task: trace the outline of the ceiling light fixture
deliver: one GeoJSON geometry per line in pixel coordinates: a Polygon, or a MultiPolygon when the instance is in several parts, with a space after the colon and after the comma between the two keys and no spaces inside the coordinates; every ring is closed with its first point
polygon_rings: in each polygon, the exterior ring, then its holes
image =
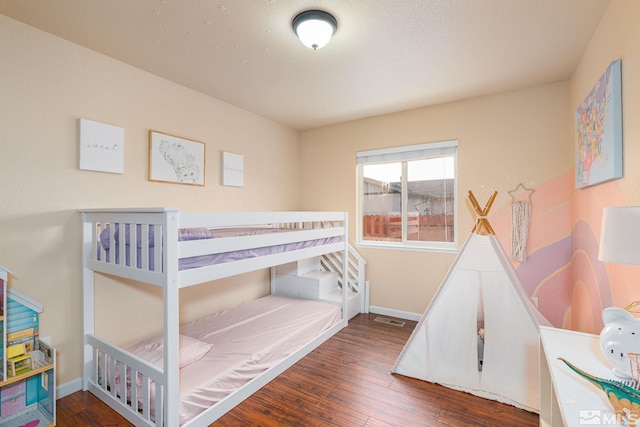
{"type": "Polygon", "coordinates": [[[319,10],[308,10],[300,13],[293,18],[292,25],[294,31],[302,43],[306,46],[315,50],[321,48],[327,44],[337,29],[337,21],[334,16],[327,12],[319,10]]]}

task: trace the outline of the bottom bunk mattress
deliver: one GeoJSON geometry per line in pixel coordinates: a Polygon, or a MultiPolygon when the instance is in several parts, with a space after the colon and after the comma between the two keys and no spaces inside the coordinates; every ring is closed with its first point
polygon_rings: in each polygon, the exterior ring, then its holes
{"type": "MultiPolygon", "coordinates": [[[[340,321],[342,311],[336,305],[301,299],[271,295],[244,303],[232,309],[228,309],[185,324],[180,327],[181,340],[180,397],[180,424],[185,423],[294,352],[340,321]],[[191,356],[191,360],[182,359],[191,356]]],[[[139,343],[128,345],[125,349],[157,365],[158,360],[149,360],[149,339],[139,343]]]]}

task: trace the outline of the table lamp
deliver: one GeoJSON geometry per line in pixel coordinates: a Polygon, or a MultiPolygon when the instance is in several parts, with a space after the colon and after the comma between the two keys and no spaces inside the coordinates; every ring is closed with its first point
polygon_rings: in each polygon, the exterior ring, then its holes
{"type": "Polygon", "coordinates": [[[604,208],[603,213],[602,225],[598,259],[601,261],[607,262],[640,265],[640,206],[627,206],[623,207],[610,207],[604,208]]]}
{"type": "MultiPolygon", "coordinates": [[[[626,206],[604,208],[598,258],[600,261],[616,263],[640,265],[640,206],[626,206]]],[[[636,301],[625,308],[613,307],[604,308],[602,315],[605,326],[600,335],[600,347],[606,359],[612,364],[614,375],[621,378],[632,378],[632,364],[630,355],[640,353],[640,319],[636,319],[629,310],[632,306],[637,305],[636,301]]]]}

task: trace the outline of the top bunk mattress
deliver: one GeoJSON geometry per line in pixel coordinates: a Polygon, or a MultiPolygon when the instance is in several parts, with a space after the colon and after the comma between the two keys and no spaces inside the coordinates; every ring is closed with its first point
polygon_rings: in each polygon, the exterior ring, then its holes
{"type": "MultiPolygon", "coordinates": [[[[243,303],[236,307],[204,317],[181,326],[180,334],[202,343],[210,349],[196,361],[181,367],[179,374],[180,380],[180,424],[185,423],[314,339],[341,320],[341,309],[335,305],[309,300],[272,295],[243,303]]],[[[125,349],[145,359],[146,340],[141,343],[129,345],[125,349]]]]}
{"type": "MultiPolygon", "coordinates": [[[[334,236],[318,239],[306,240],[283,244],[230,251],[183,258],[179,258],[178,265],[180,271],[268,255],[340,242],[342,240],[340,236],[334,236]]],[[[178,229],[178,241],[188,241],[219,238],[251,236],[295,231],[291,229],[268,227],[248,227],[246,228],[223,228],[219,229],[197,228],[178,229]]],[[[106,263],[110,261],[110,254],[113,247],[110,240],[109,227],[105,227],[100,234],[100,246],[104,251],[106,263]]],[[[155,270],[154,257],[155,245],[153,231],[154,226],[150,226],[148,234],[149,250],[149,270],[155,270]]],[[[142,227],[136,226],[137,267],[141,269],[142,249],[142,227]]],[[[131,255],[130,248],[132,242],[129,224],[125,228],[125,255],[126,265],[130,266],[131,255]]],[[[116,223],[114,235],[116,264],[120,264],[120,252],[119,247],[121,241],[119,227],[116,223]]],[[[98,251],[97,258],[101,259],[101,251],[98,251]]]]}

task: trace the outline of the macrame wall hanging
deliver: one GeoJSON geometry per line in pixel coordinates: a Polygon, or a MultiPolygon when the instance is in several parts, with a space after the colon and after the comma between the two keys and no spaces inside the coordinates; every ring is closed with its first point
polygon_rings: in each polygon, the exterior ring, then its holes
{"type": "Polygon", "coordinates": [[[511,255],[512,259],[519,262],[526,262],[527,256],[526,247],[531,216],[531,196],[535,190],[526,188],[520,183],[515,189],[508,192],[512,199],[512,226],[511,255]],[[515,194],[521,189],[529,193],[526,200],[516,199],[515,194]]]}

